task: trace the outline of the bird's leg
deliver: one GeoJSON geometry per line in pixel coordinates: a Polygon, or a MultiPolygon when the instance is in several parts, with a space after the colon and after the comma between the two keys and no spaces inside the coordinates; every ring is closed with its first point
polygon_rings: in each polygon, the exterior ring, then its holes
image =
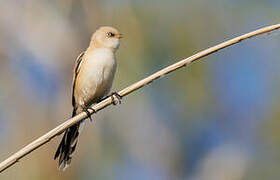
{"type": "Polygon", "coordinates": [[[114,105],[121,104],[121,102],[122,96],[116,92],[112,92],[109,96],[111,97],[113,104],[114,105]],[[114,98],[115,96],[117,100],[115,102],[115,98],[114,98]]]}
{"type": "Polygon", "coordinates": [[[92,120],[90,112],[87,110],[90,109],[94,112],[92,113],[96,113],[96,110],[91,107],[87,107],[84,105],[82,105],[82,108],[84,112],[86,112],[88,117],[86,118],[89,118],[92,123],[92,120]]]}

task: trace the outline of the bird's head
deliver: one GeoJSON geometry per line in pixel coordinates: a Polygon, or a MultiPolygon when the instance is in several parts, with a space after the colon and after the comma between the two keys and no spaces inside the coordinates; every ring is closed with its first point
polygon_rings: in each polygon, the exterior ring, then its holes
{"type": "Polygon", "coordinates": [[[112,27],[108,26],[103,26],[96,30],[96,31],[93,35],[91,41],[91,45],[92,45],[96,48],[109,48],[115,50],[117,50],[120,44],[120,39],[123,37],[121,33],[116,29],[112,27]]]}

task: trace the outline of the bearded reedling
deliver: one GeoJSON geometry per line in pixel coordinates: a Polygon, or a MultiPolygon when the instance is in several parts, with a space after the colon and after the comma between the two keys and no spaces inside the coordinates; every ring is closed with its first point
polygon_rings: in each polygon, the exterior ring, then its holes
{"type": "MultiPolygon", "coordinates": [[[[74,69],[72,93],[72,102],[73,110],[72,117],[84,111],[87,112],[89,118],[91,119],[90,114],[87,109],[90,108],[91,104],[97,103],[103,99],[110,91],[113,81],[116,69],[116,61],[115,54],[120,44],[120,40],[123,36],[119,32],[118,30],[112,27],[107,26],[103,26],[98,29],[92,36],[91,41],[87,50],[79,55],[76,62],[74,69]]],[[[77,144],[78,136],[81,131],[84,124],[84,120],[72,126],[66,130],[62,139],[56,151],[54,159],[59,158],[58,165],[59,169],[65,170],[71,163],[72,155],[75,150],[77,144]]],[[[118,99],[122,98],[116,93],[112,93],[111,96],[113,101],[113,95],[118,99]]]]}

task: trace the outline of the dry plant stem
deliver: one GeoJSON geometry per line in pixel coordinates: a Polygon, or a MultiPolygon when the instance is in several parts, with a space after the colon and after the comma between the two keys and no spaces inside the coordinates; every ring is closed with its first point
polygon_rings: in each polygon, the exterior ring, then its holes
{"type": "MultiPolygon", "coordinates": [[[[246,34],[224,42],[213,47],[207,49],[187,58],[182,60],[163,69],[147,77],[118,92],[121,97],[123,97],[148,84],[157,79],[167,74],[187,65],[199,59],[215,52],[222,49],[237,43],[243,40],[262,34],[267,33],[280,28],[280,24],[276,24],[274,25],[268,26],[246,34]]],[[[17,162],[23,157],[51,140],[51,139],[60,134],[66,129],[78,122],[87,117],[87,114],[84,112],[68,120],[63,123],[37,139],[26,146],[2,162],[0,164],[0,172],[2,172],[17,162]]],[[[92,106],[92,108],[98,111],[104,108],[113,103],[112,99],[109,97],[101,102],[92,106]]],[[[92,115],[93,112],[90,108],[89,111],[92,115]]]]}

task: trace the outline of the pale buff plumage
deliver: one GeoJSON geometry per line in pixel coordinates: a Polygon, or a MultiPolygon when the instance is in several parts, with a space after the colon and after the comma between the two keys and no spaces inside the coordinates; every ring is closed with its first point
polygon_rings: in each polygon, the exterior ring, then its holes
{"type": "MultiPolygon", "coordinates": [[[[106,95],[108,94],[111,88],[113,82],[114,76],[116,69],[116,62],[115,53],[119,46],[122,35],[116,29],[112,27],[105,26],[99,28],[93,35],[89,46],[86,51],[81,54],[77,59],[76,64],[74,70],[73,81],[72,98],[73,112],[72,116],[74,116],[85,110],[90,105],[99,101],[106,95]]],[[[67,129],[59,146],[55,155],[55,159],[59,156],[59,168],[65,169],[69,165],[71,161],[71,156],[75,149],[77,144],[77,138],[79,134],[80,123],[79,123],[67,129]]]]}

